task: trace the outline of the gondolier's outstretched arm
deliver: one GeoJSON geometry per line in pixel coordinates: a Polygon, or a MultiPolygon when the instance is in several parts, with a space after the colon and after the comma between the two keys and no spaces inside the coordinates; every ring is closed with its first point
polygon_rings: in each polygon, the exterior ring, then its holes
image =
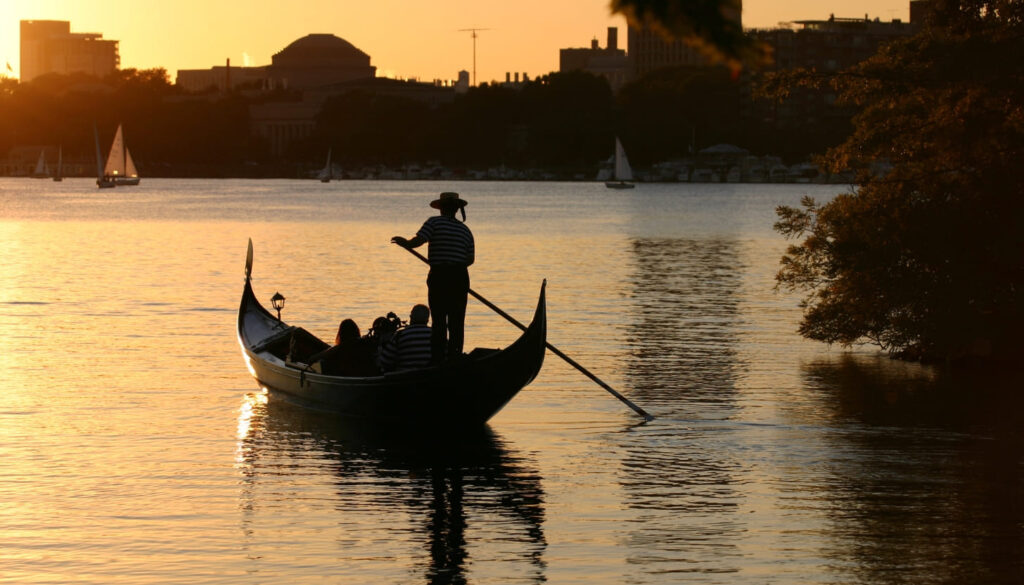
{"type": "Polygon", "coordinates": [[[414,237],[410,240],[400,236],[394,236],[391,240],[391,242],[408,249],[416,248],[427,242],[419,237],[414,237]]]}

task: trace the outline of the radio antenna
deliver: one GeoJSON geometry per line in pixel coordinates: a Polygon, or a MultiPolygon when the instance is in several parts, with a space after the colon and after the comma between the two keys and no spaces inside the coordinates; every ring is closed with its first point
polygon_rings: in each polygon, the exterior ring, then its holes
{"type": "Polygon", "coordinates": [[[471,32],[471,37],[473,41],[473,82],[473,86],[477,86],[476,69],[476,40],[478,36],[478,31],[491,30],[487,28],[468,28],[466,29],[459,29],[459,32],[471,32]]]}

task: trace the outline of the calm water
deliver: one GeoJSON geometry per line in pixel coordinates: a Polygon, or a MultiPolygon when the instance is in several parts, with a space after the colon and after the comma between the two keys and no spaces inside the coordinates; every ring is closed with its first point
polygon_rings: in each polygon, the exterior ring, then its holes
{"type": "MultiPolygon", "coordinates": [[[[776,204],[795,204],[805,193],[828,199],[837,187],[778,185],[641,185],[631,193],[613,192],[598,184],[230,181],[145,181],[141,187],[99,192],[88,180],[47,181],[0,179],[0,469],[0,583],[326,583],[939,584],[1024,582],[1024,419],[1017,377],[979,373],[964,375],[890,361],[868,349],[846,352],[801,340],[794,332],[800,315],[797,297],[774,291],[772,278],[786,242],[771,231],[776,204]],[[411,236],[430,212],[428,201],[447,188],[462,192],[479,247],[472,287],[519,319],[528,320],[542,279],[549,279],[549,341],[656,416],[650,424],[551,354],[539,378],[478,434],[443,444],[400,437],[392,430],[347,425],[261,393],[244,368],[233,330],[248,237],[255,245],[254,287],[265,302],[276,290],[288,297],[283,317],[328,338],[339,319],[350,316],[363,326],[390,309],[402,314],[425,297],[424,266],[388,241],[392,235],[411,236]]],[[[501,346],[519,331],[471,300],[466,346],[501,346]]]]}

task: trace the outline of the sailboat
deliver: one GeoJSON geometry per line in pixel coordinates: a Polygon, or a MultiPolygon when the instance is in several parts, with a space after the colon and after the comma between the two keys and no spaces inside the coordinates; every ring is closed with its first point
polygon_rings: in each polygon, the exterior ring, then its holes
{"type": "Polygon", "coordinates": [[[124,140],[122,126],[119,124],[103,172],[104,177],[119,186],[125,186],[138,185],[140,181],[136,167],[124,140]]]}
{"type": "Polygon", "coordinates": [[[40,153],[37,163],[31,177],[44,179],[50,177],[50,172],[45,157],[45,147],[40,153]]]}
{"type": "Polygon", "coordinates": [[[329,183],[332,178],[331,155],[331,149],[328,149],[326,164],[324,168],[320,173],[318,177],[322,183],[329,183]]]}
{"type": "Polygon", "coordinates": [[[94,125],[94,131],[95,147],[97,162],[97,185],[99,189],[108,188],[112,188],[116,186],[112,179],[107,179],[104,175],[104,166],[99,142],[98,131],[94,125]]]}
{"type": "Polygon", "coordinates": [[[634,188],[632,171],[620,140],[616,136],[615,145],[615,155],[614,180],[605,182],[606,187],[610,188],[621,189],[634,188]]]}
{"type": "Polygon", "coordinates": [[[63,171],[62,164],[62,145],[58,151],[58,158],[56,170],[53,176],[53,181],[57,182],[61,182],[63,180],[63,176],[62,171],[63,171]]]}

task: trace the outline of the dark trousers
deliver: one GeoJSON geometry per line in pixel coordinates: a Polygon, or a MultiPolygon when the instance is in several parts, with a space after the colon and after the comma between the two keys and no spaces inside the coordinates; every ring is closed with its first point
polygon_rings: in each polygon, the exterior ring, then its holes
{"type": "Polygon", "coordinates": [[[432,325],[431,347],[433,361],[438,362],[461,355],[463,350],[465,317],[469,287],[468,269],[463,266],[432,266],[428,275],[428,302],[431,313],[432,325]]]}

